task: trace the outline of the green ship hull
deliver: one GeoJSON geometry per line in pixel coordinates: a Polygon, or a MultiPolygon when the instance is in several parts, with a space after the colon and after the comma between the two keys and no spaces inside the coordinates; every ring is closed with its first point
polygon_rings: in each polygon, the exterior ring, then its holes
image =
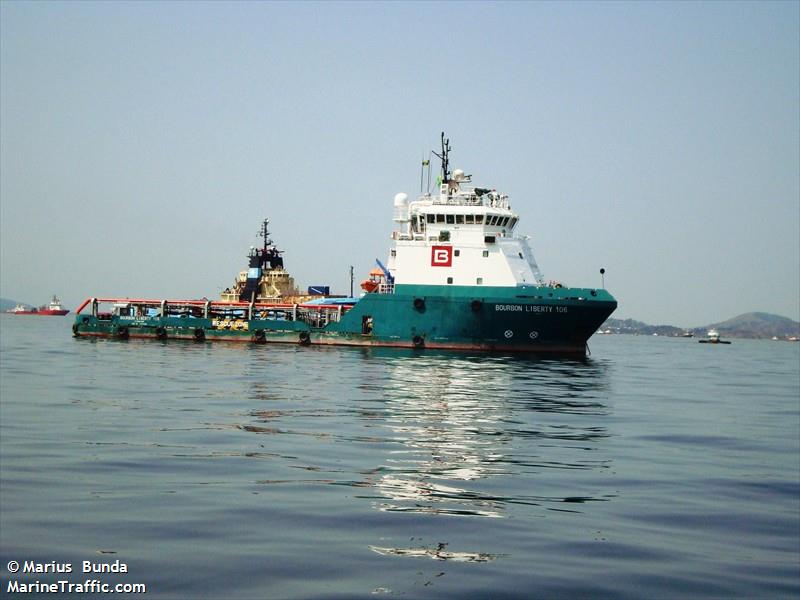
{"type": "MultiPolygon", "coordinates": [[[[95,301],[91,313],[77,315],[73,328],[75,337],[178,339],[201,341],[236,341],[254,343],[288,343],[306,345],[338,345],[371,346],[585,355],[587,340],[616,308],[617,301],[603,289],[565,288],[537,286],[498,287],[397,285],[393,293],[365,295],[354,304],[338,306],[332,305],[230,305],[206,302],[204,310],[194,308],[179,315],[164,309],[164,302],[156,315],[157,302],[117,300],[117,304],[129,307],[112,313],[99,313],[95,301]]],[[[202,301],[194,301],[195,306],[202,306],[202,301]]],[[[182,302],[170,302],[179,307],[182,302]]]]}

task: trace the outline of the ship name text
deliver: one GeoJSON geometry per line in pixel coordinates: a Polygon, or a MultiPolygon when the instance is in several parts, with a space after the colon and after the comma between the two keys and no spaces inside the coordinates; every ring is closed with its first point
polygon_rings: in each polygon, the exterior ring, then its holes
{"type": "Polygon", "coordinates": [[[527,305],[505,304],[495,304],[495,311],[500,312],[522,312],[545,313],[568,313],[568,307],[564,306],[538,305],[527,305]]]}

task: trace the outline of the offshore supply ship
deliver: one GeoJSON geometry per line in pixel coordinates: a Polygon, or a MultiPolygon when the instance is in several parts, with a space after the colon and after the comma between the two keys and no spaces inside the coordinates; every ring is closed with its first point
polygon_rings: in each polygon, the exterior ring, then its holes
{"type": "Polygon", "coordinates": [[[248,267],[222,295],[220,300],[169,300],[114,298],[89,298],[78,308],[73,330],[75,337],[98,336],[121,338],[188,339],[198,341],[228,340],[256,343],[292,343],[304,345],[346,345],[542,353],[585,354],[587,340],[617,307],[617,302],[605,289],[568,287],[544,280],[526,237],[516,234],[519,218],[510,205],[508,196],[491,189],[472,186],[471,176],[449,168],[449,141],[442,135],[441,169],[435,193],[425,192],[413,201],[404,193],[395,195],[392,240],[386,264],[377,262],[378,266],[361,285],[365,293],[359,298],[301,295],[284,266],[282,254],[271,242],[266,220],[262,226],[263,248],[251,248],[248,267]]]}
{"type": "Polygon", "coordinates": [[[18,304],[12,309],[7,311],[8,313],[18,315],[56,316],[63,316],[69,313],[69,309],[64,309],[59,299],[54,295],[49,304],[40,306],[38,308],[26,306],[22,304],[18,304]]]}

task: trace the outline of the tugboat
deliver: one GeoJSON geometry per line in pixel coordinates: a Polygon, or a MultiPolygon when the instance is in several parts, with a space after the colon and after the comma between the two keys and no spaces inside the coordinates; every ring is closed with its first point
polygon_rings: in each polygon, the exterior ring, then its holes
{"type": "Polygon", "coordinates": [[[731,344],[731,341],[724,341],[720,339],[720,335],[718,331],[714,329],[708,330],[706,339],[697,340],[699,343],[718,344],[731,344]]]}
{"type": "Polygon", "coordinates": [[[63,316],[69,313],[69,309],[63,309],[60,300],[54,295],[51,301],[48,305],[43,305],[37,308],[29,307],[22,304],[18,304],[12,309],[6,312],[11,314],[20,315],[56,316],[63,316]]]}
{"type": "Polygon", "coordinates": [[[239,273],[232,287],[226,288],[221,295],[222,302],[234,303],[239,302],[301,302],[307,298],[301,297],[293,279],[285,269],[282,256],[283,252],[276,248],[269,236],[269,219],[264,219],[258,235],[264,239],[262,248],[251,247],[248,257],[248,269],[239,273]]]}
{"type": "MultiPolygon", "coordinates": [[[[379,261],[361,287],[366,292],[359,298],[301,297],[284,267],[282,254],[270,243],[266,220],[262,227],[263,247],[250,249],[249,266],[223,294],[221,301],[89,298],[79,307],[73,329],[75,337],[91,336],[164,339],[223,340],[313,345],[391,346],[408,348],[585,355],[587,340],[617,307],[617,302],[605,289],[568,287],[554,281],[546,282],[533,256],[528,237],[516,234],[519,217],[512,209],[508,197],[492,188],[475,187],[462,169],[449,170],[450,143],[442,133],[441,165],[438,187],[411,201],[404,192],[394,196],[394,228],[386,266],[379,261]]],[[[423,161],[423,170],[427,165],[430,180],[430,161],[423,161]]]]}

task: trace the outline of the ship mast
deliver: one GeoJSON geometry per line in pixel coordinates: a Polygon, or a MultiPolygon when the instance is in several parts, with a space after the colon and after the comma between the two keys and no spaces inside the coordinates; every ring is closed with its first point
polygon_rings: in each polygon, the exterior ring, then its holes
{"type": "Polygon", "coordinates": [[[264,219],[259,232],[258,235],[263,238],[263,254],[266,255],[268,249],[270,244],[272,244],[272,240],[269,237],[268,227],[269,223],[269,219],[264,219]]]}
{"type": "Polygon", "coordinates": [[[263,238],[263,247],[259,250],[254,249],[251,255],[251,262],[258,263],[249,265],[252,267],[260,267],[266,270],[279,268],[283,268],[283,260],[281,257],[282,251],[278,250],[273,244],[273,242],[269,236],[269,219],[264,219],[257,235],[263,238]]]}
{"type": "Polygon", "coordinates": [[[449,139],[445,139],[445,133],[442,131],[441,136],[442,153],[441,155],[435,152],[432,153],[442,160],[442,183],[449,183],[450,179],[449,164],[449,160],[450,144],[449,139]]]}

